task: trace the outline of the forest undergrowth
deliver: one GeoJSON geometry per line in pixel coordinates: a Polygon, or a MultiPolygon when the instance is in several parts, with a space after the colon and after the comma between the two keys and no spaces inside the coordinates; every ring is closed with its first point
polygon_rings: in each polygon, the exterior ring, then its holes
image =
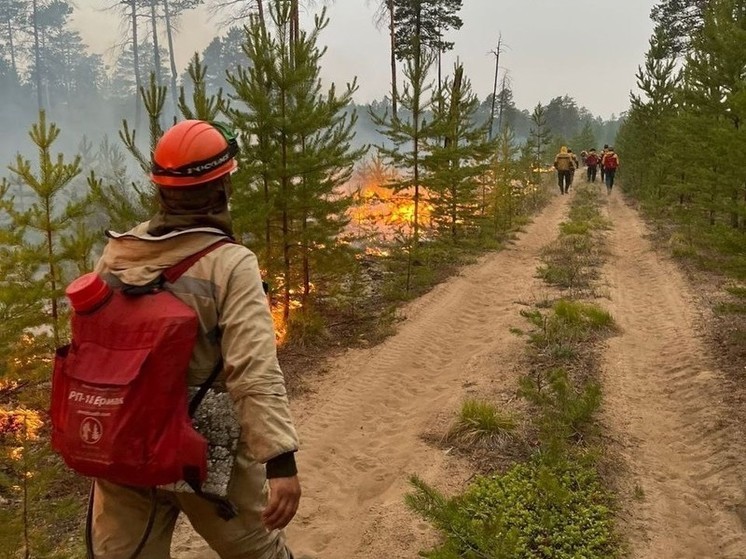
{"type": "Polygon", "coordinates": [[[545,248],[537,274],[551,287],[551,298],[535,302],[521,313],[530,326],[513,332],[526,338],[526,370],[517,387],[518,400],[507,409],[486,400],[466,400],[443,441],[473,458],[479,474],[462,495],[449,498],[414,475],[411,481],[415,490],[407,496],[408,506],[432,523],[441,535],[441,544],[423,554],[431,559],[484,558],[494,559],[547,558],[613,558],[621,555],[622,544],[614,528],[614,496],[603,474],[604,452],[596,416],[602,397],[598,376],[600,345],[617,329],[612,315],[596,304],[595,281],[604,258],[604,230],[611,226],[601,215],[602,200],[600,190],[591,185],[579,187],[566,222],[561,224],[559,237],[545,248]]]}

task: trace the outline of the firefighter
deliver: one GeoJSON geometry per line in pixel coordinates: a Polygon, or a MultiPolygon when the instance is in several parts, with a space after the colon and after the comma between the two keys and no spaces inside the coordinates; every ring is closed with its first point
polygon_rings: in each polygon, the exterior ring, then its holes
{"type": "Polygon", "coordinates": [[[575,168],[575,164],[572,155],[568,152],[568,148],[566,146],[562,146],[559,153],[555,156],[554,167],[557,171],[558,183],[562,195],[567,194],[575,168]]]}
{"type": "Polygon", "coordinates": [[[601,182],[605,184],[605,170],[603,164],[602,164],[604,156],[605,156],[609,148],[609,144],[605,144],[601,153],[599,166],[601,182]]]}
{"type": "Polygon", "coordinates": [[[613,147],[609,147],[603,157],[601,165],[604,170],[605,182],[607,189],[607,193],[611,194],[614,184],[616,172],[619,166],[619,157],[615,152],[613,147]]]}
{"type": "MultiPolygon", "coordinates": [[[[283,374],[277,361],[274,327],[263,288],[256,256],[240,244],[227,244],[202,257],[173,284],[164,286],[198,313],[200,327],[187,378],[189,385],[198,387],[222,358],[222,370],[215,384],[228,391],[241,429],[227,496],[238,509],[238,516],[229,522],[219,517],[213,503],[193,493],[158,489],[154,524],[140,559],[169,559],[172,533],[177,518],[181,512],[221,559],[291,559],[282,529],[291,521],[298,507],[301,492],[294,455],[299,446],[289,409],[283,374]]],[[[189,119],[175,125],[162,136],[153,153],[151,180],[157,187],[160,208],[152,219],[121,235],[112,233],[95,271],[109,282],[121,282],[131,285],[147,285],[158,278],[161,272],[222,238],[234,236],[228,206],[231,191],[231,173],[237,168],[238,140],[225,125],[189,119]]],[[[125,559],[138,545],[149,516],[150,491],[97,480],[94,493],[91,537],[95,559],[125,559]]]]}
{"type": "Polygon", "coordinates": [[[586,157],[587,175],[587,182],[596,182],[597,170],[601,160],[596,152],[596,148],[591,148],[588,153],[586,157]]]}

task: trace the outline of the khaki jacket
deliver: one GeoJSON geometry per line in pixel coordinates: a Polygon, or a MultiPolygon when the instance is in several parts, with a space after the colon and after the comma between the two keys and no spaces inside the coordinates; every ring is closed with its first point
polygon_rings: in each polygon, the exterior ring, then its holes
{"type": "MultiPolygon", "coordinates": [[[[198,312],[200,327],[187,378],[190,386],[199,385],[207,379],[222,353],[223,370],[215,383],[226,387],[234,404],[237,417],[241,425],[243,438],[255,460],[262,463],[282,454],[298,449],[298,438],[291,419],[283,374],[277,359],[273,324],[262,285],[257,259],[251,251],[241,245],[230,244],[219,247],[203,257],[173,284],[166,283],[163,287],[198,312]]],[[[111,284],[144,285],[158,278],[163,271],[225,237],[221,230],[208,228],[196,229],[155,237],[147,234],[147,222],[124,234],[108,233],[109,240],[95,270],[111,284]]]]}
{"type": "Polygon", "coordinates": [[[554,167],[559,171],[570,171],[575,169],[574,160],[573,162],[572,154],[566,153],[559,153],[556,157],[554,163],[554,167]]]}

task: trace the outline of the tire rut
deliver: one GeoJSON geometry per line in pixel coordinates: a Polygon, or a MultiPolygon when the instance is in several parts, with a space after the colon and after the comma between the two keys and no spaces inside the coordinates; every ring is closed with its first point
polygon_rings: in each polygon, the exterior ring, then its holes
{"type": "Polygon", "coordinates": [[[403,507],[403,494],[408,490],[406,480],[410,473],[428,471],[427,478],[451,476],[440,452],[421,441],[421,435],[443,410],[454,410],[464,395],[464,384],[482,381],[499,372],[485,367],[506,368],[498,355],[514,344],[523,344],[507,331],[518,317],[518,301],[531,299],[539,250],[556,235],[557,226],[566,213],[566,201],[557,198],[527,229],[518,242],[501,252],[492,254],[411,304],[405,311],[407,319],[397,334],[373,350],[351,351],[332,367],[332,371],[317,390],[320,396],[307,404],[309,410],[301,415],[299,426],[303,447],[298,458],[304,481],[304,500],[296,520],[288,531],[290,545],[299,553],[327,559],[417,556],[428,528],[403,507]],[[328,380],[345,378],[330,389],[328,380]]]}
{"type": "Polygon", "coordinates": [[[717,367],[696,328],[696,302],[685,279],[672,261],[660,257],[646,238],[646,229],[639,216],[615,194],[611,198],[607,209],[614,226],[610,236],[610,258],[605,268],[605,276],[610,284],[610,309],[622,330],[621,335],[609,341],[604,360],[604,415],[613,439],[622,440],[618,453],[624,461],[623,490],[627,498],[621,519],[622,529],[630,540],[632,557],[636,559],[743,559],[746,555],[746,533],[737,512],[744,504],[744,443],[737,434],[725,402],[729,384],[717,367]]]}
{"type": "MultiPolygon", "coordinates": [[[[521,301],[530,301],[543,291],[541,282],[534,277],[541,249],[556,236],[558,224],[566,216],[569,197],[555,197],[513,245],[491,254],[403,308],[406,318],[396,334],[374,348],[349,350],[328,364],[328,373],[311,380],[309,394],[291,403],[302,445],[297,457],[304,492],[298,514],[287,530],[289,544],[297,556],[325,559],[415,558],[421,549],[433,543],[432,528],[406,509],[402,497],[409,490],[407,477],[414,472],[440,488],[459,490],[472,474],[469,465],[422,441],[422,433],[457,408],[466,392],[475,386],[514,391],[519,373],[516,361],[522,357],[525,342],[509,332],[509,327],[520,322],[521,301]]],[[[217,558],[184,523],[175,538],[174,559],[212,559],[217,558]]]]}

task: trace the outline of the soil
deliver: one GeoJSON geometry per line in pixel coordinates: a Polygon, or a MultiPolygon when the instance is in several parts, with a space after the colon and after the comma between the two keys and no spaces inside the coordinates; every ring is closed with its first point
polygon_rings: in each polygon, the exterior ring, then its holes
{"type": "Polygon", "coordinates": [[[706,343],[707,310],[700,307],[698,298],[675,263],[652,248],[648,231],[638,214],[615,195],[607,207],[613,226],[609,239],[610,257],[605,268],[610,298],[608,306],[623,332],[608,342],[603,371],[604,396],[604,419],[612,449],[620,458],[621,528],[630,544],[631,557],[643,559],[686,558],[741,559],[746,556],[746,500],[744,493],[745,465],[743,424],[738,419],[743,410],[733,407],[733,396],[744,388],[733,384],[706,343]]]}
{"type": "MultiPolygon", "coordinates": [[[[297,557],[320,559],[413,558],[436,541],[433,530],[404,506],[403,497],[409,490],[408,477],[414,473],[448,494],[461,491],[474,475],[474,466],[464,455],[425,441],[435,432],[442,432],[466,395],[480,394],[510,405],[525,364],[525,341],[510,332],[511,327],[526,328],[518,312],[528,304],[547,299],[548,290],[535,275],[541,249],[557,236],[559,223],[567,216],[569,197],[557,196],[508,249],[489,255],[403,309],[405,318],[396,334],[374,348],[350,350],[332,357],[324,368],[291,403],[302,443],[298,458],[304,494],[298,515],[287,530],[289,543],[297,557]]],[[[735,388],[720,370],[704,339],[698,300],[675,264],[652,249],[642,219],[614,192],[607,213],[615,225],[609,234],[610,257],[603,270],[610,300],[600,302],[611,310],[623,331],[604,348],[601,373],[605,397],[602,419],[612,464],[613,477],[620,494],[619,524],[634,559],[733,559],[746,557],[746,499],[744,495],[744,439],[730,398],[735,388]]],[[[200,538],[182,523],[174,539],[173,559],[215,559],[200,538]]]]}

